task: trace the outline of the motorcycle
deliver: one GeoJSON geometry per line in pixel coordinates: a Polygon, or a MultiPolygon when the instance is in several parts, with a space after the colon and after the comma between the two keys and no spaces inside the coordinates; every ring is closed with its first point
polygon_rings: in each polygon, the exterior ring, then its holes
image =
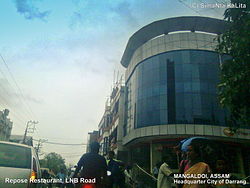
{"type": "MultiPolygon", "coordinates": [[[[95,183],[83,183],[79,185],[75,185],[76,188],[98,188],[95,183]]],[[[112,174],[111,173],[110,171],[107,171],[107,175],[108,177],[112,174]]]]}
{"type": "Polygon", "coordinates": [[[94,184],[84,184],[80,187],[83,188],[96,188],[96,185],[94,184]]]}

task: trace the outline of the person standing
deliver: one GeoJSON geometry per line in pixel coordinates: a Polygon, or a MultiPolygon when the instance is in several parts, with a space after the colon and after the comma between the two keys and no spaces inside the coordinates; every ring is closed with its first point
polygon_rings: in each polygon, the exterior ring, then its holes
{"type": "MultiPolygon", "coordinates": [[[[187,156],[189,168],[184,173],[185,175],[190,174],[198,175],[199,174],[210,174],[211,172],[209,165],[206,163],[205,162],[202,157],[202,150],[201,148],[202,144],[196,143],[191,142],[191,143],[188,147],[187,156]]],[[[184,183],[183,188],[204,188],[209,186],[205,183],[203,184],[185,184],[184,183]]],[[[186,178],[186,180],[194,180],[191,178],[186,178]]],[[[195,180],[202,180],[200,177],[200,179],[196,178],[195,180]]]]}
{"type": "Polygon", "coordinates": [[[66,175],[64,171],[64,169],[61,169],[59,173],[58,172],[57,176],[62,182],[60,184],[60,188],[64,188],[65,187],[65,183],[66,175]]]}
{"type": "Polygon", "coordinates": [[[110,171],[111,172],[109,184],[109,188],[124,188],[125,186],[125,176],[122,168],[124,167],[124,163],[121,161],[117,161],[119,160],[114,159],[115,154],[114,151],[109,151],[108,156],[107,167],[108,165],[108,171],[110,171]]]}
{"type": "Polygon", "coordinates": [[[163,158],[163,163],[160,167],[157,180],[157,188],[171,188],[172,179],[171,174],[172,176],[172,171],[168,164],[167,165],[168,158],[169,157],[165,156],[163,158]]]}
{"type": "Polygon", "coordinates": [[[77,166],[74,174],[73,177],[77,177],[78,172],[80,172],[80,177],[83,178],[87,179],[91,179],[95,178],[96,182],[95,184],[96,188],[105,188],[106,181],[107,177],[107,166],[106,161],[104,157],[98,154],[100,146],[98,142],[94,142],[90,144],[90,152],[85,154],[82,156],[77,164],[77,166]]]}
{"type": "Polygon", "coordinates": [[[158,162],[153,169],[153,174],[156,179],[158,177],[159,169],[161,165],[161,164],[162,163],[158,162]]]}

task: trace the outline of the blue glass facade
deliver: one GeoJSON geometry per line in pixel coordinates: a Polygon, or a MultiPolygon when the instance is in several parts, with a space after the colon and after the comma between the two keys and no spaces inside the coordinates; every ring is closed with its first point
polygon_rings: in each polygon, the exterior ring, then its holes
{"type": "MultiPolygon", "coordinates": [[[[135,68],[126,83],[127,89],[126,114],[126,124],[124,128],[125,134],[132,129],[148,126],[168,124],[194,124],[225,125],[226,119],[226,115],[225,111],[219,107],[217,96],[217,86],[219,78],[219,67],[220,63],[219,56],[217,53],[211,51],[197,50],[177,50],[163,53],[149,58],[139,63],[135,68]]],[[[222,57],[222,61],[229,56],[222,57]]]]}

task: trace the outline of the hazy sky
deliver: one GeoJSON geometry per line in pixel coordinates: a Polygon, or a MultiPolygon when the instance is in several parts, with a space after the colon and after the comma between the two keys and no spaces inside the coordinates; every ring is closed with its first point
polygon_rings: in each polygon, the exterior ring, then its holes
{"type": "MultiPolygon", "coordinates": [[[[192,9],[188,7],[193,3],[202,3],[198,0],[0,0],[0,53],[7,65],[0,58],[0,110],[7,108],[11,111],[9,116],[14,123],[12,134],[23,134],[27,121],[32,120],[39,121],[36,131],[33,135],[35,139],[47,139],[52,142],[69,143],[87,143],[87,133],[96,129],[104,111],[105,102],[110,94],[115,69],[121,73],[123,69],[119,63],[129,37],[140,28],[154,21],[171,17],[197,15],[222,18],[223,9],[192,9]]],[[[84,147],[74,146],[59,146],[44,144],[42,150],[45,154],[54,151],[59,153],[66,159],[67,163],[76,163],[84,151],[84,147]]],[[[203,2],[210,3],[222,2],[222,0],[203,0],[203,2]]]]}

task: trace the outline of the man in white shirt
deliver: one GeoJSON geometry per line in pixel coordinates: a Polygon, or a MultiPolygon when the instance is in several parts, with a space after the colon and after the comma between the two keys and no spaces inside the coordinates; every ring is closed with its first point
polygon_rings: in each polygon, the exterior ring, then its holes
{"type": "Polygon", "coordinates": [[[164,157],[163,159],[164,163],[160,166],[157,182],[157,188],[171,188],[172,176],[171,178],[172,171],[168,165],[167,163],[168,159],[168,157],[164,157]]]}

